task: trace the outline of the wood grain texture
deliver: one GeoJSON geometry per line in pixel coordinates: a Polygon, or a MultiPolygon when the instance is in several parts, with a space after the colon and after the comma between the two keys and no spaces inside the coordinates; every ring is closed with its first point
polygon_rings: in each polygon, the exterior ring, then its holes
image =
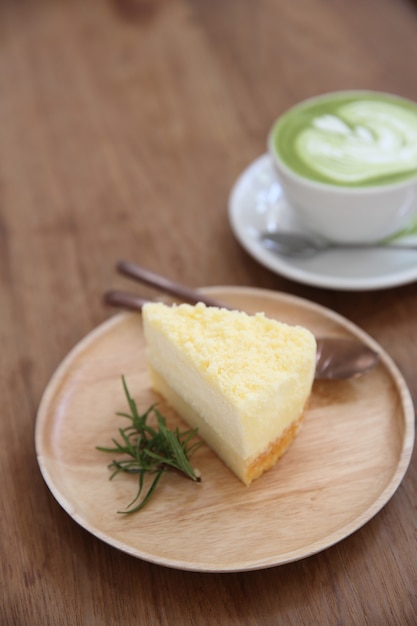
{"type": "Polygon", "coordinates": [[[33,438],[35,418],[41,396],[55,368],[78,341],[112,314],[101,302],[102,291],[111,287],[126,288],[126,280],[114,273],[116,259],[128,258],[190,285],[248,285],[284,291],[321,303],[346,316],[374,337],[398,364],[416,402],[417,297],[416,284],[372,293],[346,293],[304,286],[279,277],[251,260],[234,239],[227,221],[227,198],[231,186],[245,166],[265,150],[266,134],[277,114],[303,97],[338,88],[377,88],[417,100],[414,60],[417,56],[417,9],[414,0],[357,0],[343,2],[264,0],[79,0],[4,0],[0,5],[0,375],[2,404],[0,468],[2,479],[0,623],[8,625],[107,624],[240,624],[251,625],[299,624],[344,625],[415,624],[417,576],[415,553],[417,485],[415,452],[404,481],[386,507],[364,527],[339,544],[311,558],[272,569],[228,574],[185,572],[154,565],[119,552],[88,534],[65,513],[49,492],[38,469],[33,438]]]}
{"type": "Polygon", "coordinates": [[[140,514],[128,518],[118,515],[134,497],[138,478],[106,481],[105,468],[112,458],[95,449],[96,445],[110,445],[123,420],[114,416],[126,410],[121,385],[121,375],[125,376],[141,414],[157,401],[171,428],[185,428],[184,422],[151,390],[140,314],[130,313],[113,317],[82,340],[58,368],[43,396],[36,423],[36,445],[38,460],[46,481],[58,501],[71,516],[94,535],[129,554],[162,565],[200,572],[248,571],[292,562],[319,552],[345,538],[369,521],[393,495],[407,470],[414,443],[414,408],[404,380],[386,353],[352,325],[323,308],[285,294],[253,289],[224,289],[210,290],[215,298],[249,312],[263,312],[269,317],[307,327],[318,336],[334,335],[359,337],[381,353],[381,362],[375,370],[363,378],[345,381],[315,383],[301,432],[275,467],[248,487],[244,486],[206,445],[192,459],[202,476],[202,483],[197,485],[176,475],[165,476],[152,500],[140,514]]]}

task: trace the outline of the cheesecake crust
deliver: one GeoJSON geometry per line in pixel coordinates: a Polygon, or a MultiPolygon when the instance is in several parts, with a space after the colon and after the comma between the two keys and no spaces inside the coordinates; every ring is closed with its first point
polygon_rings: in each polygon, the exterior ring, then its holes
{"type": "Polygon", "coordinates": [[[287,450],[298,433],[302,425],[307,407],[305,407],[300,417],[295,421],[291,423],[277,439],[268,446],[268,449],[260,454],[253,460],[248,463],[242,480],[247,486],[255,479],[275,465],[275,464],[284,454],[287,450]]]}
{"type": "Polygon", "coordinates": [[[191,427],[200,429],[198,434],[217,455],[245,485],[249,486],[252,481],[274,466],[278,459],[283,456],[296,436],[300,429],[306,412],[307,402],[300,416],[286,427],[277,438],[268,445],[266,449],[254,458],[243,458],[239,456],[233,446],[223,440],[189,404],[173,390],[161,374],[152,367],[148,366],[152,386],[165,400],[191,427]]]}

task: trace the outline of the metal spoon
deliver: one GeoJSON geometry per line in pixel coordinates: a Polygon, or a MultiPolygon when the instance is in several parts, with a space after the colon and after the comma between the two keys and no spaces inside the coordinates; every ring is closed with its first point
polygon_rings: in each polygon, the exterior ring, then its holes
{"type": "Polygon", "coordinates": [[[260,234],[260,240],[264,247],[283,256],[307,259],[315,256],[320,253],[333,249],[342,250],[367,250],[379,248],[402,250],[417,250],[417,243],[402,243],[396,244],[387,242],[363,243],[335,243],[310,235],[286,231],[280,232],[264,232],[260,234]]]}
{"type": "Polygon", "coordinates": [[[317,339],[317,357],[316,364],[315,379],[320,380],[340,380],[359,377],[373,369],[379,363],[379,357],[376,352],[358,340],[348,338],[334,337],[323,337],[317,339]]]}
{"type": "MultiPolygon", "coordinates": [[[[319,337],[317,341],[317,354],[315,380],[338,380],[358,377],[368,372],[379,363],[379,355],[372,349],[359,340],[355,339],[339,337],[319,337]]],[[[120,261],[117,266],[119,272],[137,281],[156,288],[161,291],[179,297],[181,301],[203,302],[210,306],[228,307],[222,303],[206,296],[199,291],[181,285],[135,264],[125,261],[120,261]]],[[[133,294],[122,291],[111,290],[104,293],[104,302],[107,304],[132,310],[139,310],[147,300],[133,294]]]]}

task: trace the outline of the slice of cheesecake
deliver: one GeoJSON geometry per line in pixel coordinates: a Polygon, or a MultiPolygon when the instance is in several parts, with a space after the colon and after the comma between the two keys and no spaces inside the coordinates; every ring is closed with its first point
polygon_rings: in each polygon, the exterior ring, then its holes
{"type": "Polygon", "coordinates": [[[147,344],[147,355],[152,385],[190,426],[199,428],[199,434],[233,472],[247,485],[275,464],[287,449],[299,430],[313,383],[316,359],[316,341],[311,332],[304,327],[288,325],[266,317],[260,313],[254,315],[199,304],[192,306],[187,304],[168,306],[161,303],[147,303],[142,309],[144,333],[147,344]]]}

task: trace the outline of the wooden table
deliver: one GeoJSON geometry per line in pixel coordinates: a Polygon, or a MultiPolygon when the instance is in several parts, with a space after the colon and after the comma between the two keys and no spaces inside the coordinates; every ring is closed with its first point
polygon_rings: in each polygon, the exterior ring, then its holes
{"type": "Polygon", "coordinates": [[[416,513],[417,477],[415,456],[397,493],[374,519],[344,541],[310,558],[279,567],[240,573],[200,573],[167,568],[130,557],[95,538],[73,521],[52,497],[39,472],[34,446],[35,419],[42,392],[62,358],[88,332],[115,313],[102,305],[101,294],[107,287],[126,287],[126,280],[114,273],[116,259],[127,258],[193,286],[248,285],[296,294],[336,310],[374,336],[396,361],[416,401],[417,284],[366,293],[329,290],[297,284],[265,269],[245,253],[233,237],[227,218],[228,193],[240,171],[265,150],[266,135],[276,115],[298,100],[325,91],[350,88],[374,88],[417,100],[417,5],[410,0],[354,0],[350,2],[198,0],[48,0],[5,1],[0,4],[0,286],[2,418],[0,423],[2,480],[0,622],[5,625],[146,624],[170,625],[237,624],[404,625],[417,623],[416,513]]]}

